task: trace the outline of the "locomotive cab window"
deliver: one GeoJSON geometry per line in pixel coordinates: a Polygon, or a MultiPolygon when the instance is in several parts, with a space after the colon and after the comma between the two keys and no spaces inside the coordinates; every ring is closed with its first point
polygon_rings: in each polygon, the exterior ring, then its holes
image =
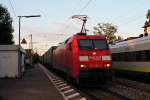
{"type": "Polygon", "coordinates": [[[106,40],[94,39],[82,39],[78,41],[79,49],[82,50],[108,50],[108,49],[107,41],[106,40]]]}
{"type": "Polygon", "coordinates": [[[107,41],[105,40],[93,40],[94,48],[95,49],[107,50],[108,48],[107,41]]]}
{"type": "Polygon", "coordinates": [[[85,40],[80,40],[78,41],[79,47],[81,50],[91,50],[93,47],[92,40],[87,40],[83,39],[85,40]]]}

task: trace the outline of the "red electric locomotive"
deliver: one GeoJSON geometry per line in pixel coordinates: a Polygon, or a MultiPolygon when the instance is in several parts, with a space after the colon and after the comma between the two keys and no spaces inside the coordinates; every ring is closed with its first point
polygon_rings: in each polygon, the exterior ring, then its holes
{"type": "Polygon", "coordinates": [[[68,77],[74,79],[77,83],[83,80],[84,79],[88,80],[93,81],[97,80],[101,82],[101,81],[106,80],[111,80],[112,76],[112,66],[111,53],[108,46],[106,39],[104,36],[93,35],[89,36],[85,35],[74,35],[74,36],[68,39],[64,42],[59,44],[57,48],[53,51],[53,68],[54,68],[63,72],[67,74],[68,77]]]}
{"type": "Polygon", "coordinates": [[[101,82],[107,80],[111,80],[112,78],[112,66],[111,53],[108,45],[105,36],[96,35],[90,36],[86,35],[86,33],[85,24],[87,20],[87,16],[85,15],[76,15],[71,18],[77,18],[82,20],[83,22],[82,28],[80,33],[75,35],[68,39],[64,42],[59,44],[55,50],[53,52],[53,68],[54,68],[63,72],[66,74],[67,74],[68,79],[72,79],[75,80],[76,83],[82,83],[82,81],[87,81],[88,83],[92,82],[93,83],[101,82]]]}

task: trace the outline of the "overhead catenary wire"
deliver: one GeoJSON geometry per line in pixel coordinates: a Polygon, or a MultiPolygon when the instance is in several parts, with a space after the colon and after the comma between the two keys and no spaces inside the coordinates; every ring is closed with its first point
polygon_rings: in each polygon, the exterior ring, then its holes
{"type": "MultiPolygon", "coordinates": [[[[56,35],[60,34],[58,35],[62,37],[63,36],[68,37],[71,35],[69,34],[65,34],[67,33],[63,34],[63,32],[64,32],[71,27],[71,23],[70,20],[71,22],[70,18],[69,16],[69,20],[68,18],[66,22],[68,23],[66,24],[63,26],[61,26],[57,33],[59,33],[56,35]],[[68,22],[68,21],[69,21],[70,22],[68,22]]],[[[76,7],[77,8],[79,8],[79,5],[82,0],[77,0],[79,1],[75,4],[74,8],[73,8],[71,13],[73,14],[71,15],[75,14],[76,7]]],[[[88,5],[90,4],[92,0],[89,0],[85,5],[80,11],[80,13],[84,11],[86,8],[87,10],[88,5]]],[[[58,41],[59,39],[61,37],[58,37],[58,41]]],[[[79,13],[78,12],[78,14],[79,14],[79,13]]]]}
{"type": "MultiPolygon", "coordinates": [[[[81,14],[86,8],[87,10],[88,5],[93,1],[91,0],[89,0],[79,12],[78,14],[77,12],[77,15],[81,14]]],[[[63,30],[65,30],[69,28],[71,24],[70,21],[64,28],[63,30]]],[[[81,0],[79,0],[76,5],[77,6],[80,4],[81,0]]],[[[73,14],[76,9],[76,7],[74,7],[72,11],[73,14]]],[[[61,29],[62,31],[62,28],[61,29]]]]}
{"type": "MultiPolygon", "coordinates": [[[[93,0],[89,0],[82,8],[78,13],[77,15],[81,15],[82,12],[84,12],[85,8],[86,10],[88,6],[92,1],[93,0]]],[[[86,29],[85,28],[85,30],[86,30],[86,29]]]]}
{"type": "Polygon", "coordinates": [[[135,18],[133,20],[127,21],[124,23],[122,24],[129,24],[134,22],[138,20],[137,18],[139,18],[144,17],[142,15],[138,16],[135,15],[140,12],[138,11],[137,13],[136,9],[140,7],[145,7],[141,5],[145,5],[148,1],[149,3],[149,0],[145,0],[144,2],[137,5],[133,7],[131,8],[133,9],[128,9],[127,11],[131,13],[125,16],[121,15],[117,17],[114,18],[115,21],[116,19],[120,21],[121,22],[125,20],[126,19],[128,19],[132,17],[135,18]],[[132,15],[133,15],[134,16],[132,16],[132,15]]]}
{"type": "Polygon", "coordinates": [[[71,12],[71,14],[72,16],[80,4],[82,0],[78,0],[78,1],[73,8],[71,12]]]}
{"type": "Polygon", "coordinates": [[[93,0],[89,0],[84,7],[80,10],[78,14],[81,14],[88,6],[92,1],[93,0]]]}
{"type": "MultiPolygon", "coordinates": [[[[137,22],[142,22],[143,21],[143,25],[144,25],[144,21],[142,19],[144,19],[144,14],[136,15],[139,14],[140,11],[143,12],[147,12],[144,10],[144,11],[141,9],[139,10],[141,11],[135,9],[139,8],[146,7],[142,5],[147,5],[149,2],[149,0],[145,0],[145,1],[137,5],[135,5],[131,8],[133,9],[128,9],[127,11],[131,13],[129,14],[124,16],[124,15],[117,16],[112,19],[111,21],[116,22],[116,21],[120,22],[119,25],[120,26],[127,26],[134,25],[134,27],[137,22]]],[[[143,26],[141,25],[138,27],[140,28],[143,26]]]]}
{"type": "MultiPolygon", "coordinates": [[[[78,0],[78,2],[77,2],[72,10],[71,15],[74,15],[75,10],[77,9],[82,0],[78,0]]],[[[64,30],[67,29],[71,28],[70,27],[71,23],[70,21],[64,28],[64,30]]]]}
{"type": "MultiPolygon", "coordinates": [[[[66,31],[65,30],[70,28],[71,23],[70,20],[70,16],[68,20],[67,18],[67,22],[66,20],[67,24],[64,26],[60,27],[59,31],[57,32],[60,34],[62,34],[62,31],[66,31]],[[69,21],[70,22],[68,22],[68,21],[69,21]]],[[[71,15],[73,15],[75,11],[78,7],[80,3],[82,0],[78,0],[73,8],[72,7],[71,15]]]]}
{"type": "Polygon", "coordinates": [[[142,22],[143,20],[143,25],[140,25],[139,28],[140,28],[145,25],[144,24],[143,18],[144,18],[143,15],[138,15],[140,16],[135,16],[135,17],[129,20],[119,24],[121,25],[119,26],[123,26],[123,25],[127,26],[131,25],[135,25],[135,23],[139,21],[140,22],[142,22]]]}
{"type": "Polygon", "coordinates": [[[17,15],[14,7],[11,1],[12,0],[7,0],[9,3],[13,13],[16,18],[17,18],[17,15]]]}
{"type": "Polygon", "coordinates": [[[136,13],[140,12],[136,10],[136,9],[140,7],[145,7],[142,5],[145,5],[148,1],[149,3],[149,0],[145,0],[145,1],[137,5],[134,5],[131,9],[127,9],[127,12],[130,12],[130,14],[129,14],[125,16],[124,15],[116,16],[117,17],[113,19],[123,18],[127,18],[131,17],[131,13],[137,14],[136,13]]]}
{"type": "MultiPolygon", "coordinates": [[[[143,18],[143,15],[139,15],[141,16],[136,16],[135,18],[130,20],[123,23],[121,24],[124,25],[128,25],[134,23],[143,18]]],[[[143,23],[144,25],[144,22],[143,23]]]]}

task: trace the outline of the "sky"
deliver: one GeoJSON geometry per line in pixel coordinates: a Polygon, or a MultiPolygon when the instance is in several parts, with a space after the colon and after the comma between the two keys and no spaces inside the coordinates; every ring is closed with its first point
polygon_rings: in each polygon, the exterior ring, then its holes
{"type": "MultiPolygon", "coordinates": [[[[71,17],[74,15],[87,15],[88,17],[86,28],[90,30],[87,34],[93,34],[93,27],[98,25],[96,24],[101,23],[112,23],[112,24],[117,26],[118,31],[117,31],[116,35],[121,36],[124,38],[135,36],[140,36],[138,35],[144,33],[142,26],[143,26],[145,21],[146,21],[146,14],[148,10],[149,8],[150,10],[150,1],[148,0],[0,0],[0,4],[1,4],[8,9],[13,20],[14,34],[13,32],[15,44],[18,44],[18,18],[17,16],[40,15],[42,16],[40,17],[28,18],[21,18],[21,39],[25,38],[28,41],[26,42],[30,41],[30,35],[32,34],[34,50],[41,54],[44,52],[53,45],[57,45],[58,43],[63,41],[74,34],[80,31],[82,25],[82,21],[78,19],[72,19],[71,17]]],[[[29,45],[23,45],[26,49],[29,45]]]]}

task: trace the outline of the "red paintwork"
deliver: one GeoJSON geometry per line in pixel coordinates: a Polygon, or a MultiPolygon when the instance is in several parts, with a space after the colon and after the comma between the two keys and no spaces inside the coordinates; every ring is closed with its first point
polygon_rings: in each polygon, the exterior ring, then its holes
{"type": "Polygon", "coordinates": [[[78,35],[74,35],[74,36],[70,38],[68,42],[63,46],[58,46],[58,47],[54,52],[53,59],[54,67],[59,70],[63,71],[67,73],[72,77],[75,78],[79,76],[80,66],[82,64],[86,65],[87,67],[81,70],[101,69],[105,69],[104,64],[110,64],[111,66],[110,65],[110,69],[111,71],[112,62],[111,60],[107,61],[102,61],[100,57],[100,60],[97,59],[97,57],[94,58],[92,53],[95,52],[96,52],[96,55],[94,56],[98,56],[109,55],[111,54],[110,50],[79,50],[78,45],[78,44],[77,40],[80,39],[105,39],[105,37],[103,36],[90,36],[78,35]],[[83,55],[87,56],[91,56],[93,57],[89,57],[89,61],[79,61],[79,56],[85,56],[83,55]],[[72,43],[72,49],[70,52],[69,47],[69,43],[72,43]]]}

